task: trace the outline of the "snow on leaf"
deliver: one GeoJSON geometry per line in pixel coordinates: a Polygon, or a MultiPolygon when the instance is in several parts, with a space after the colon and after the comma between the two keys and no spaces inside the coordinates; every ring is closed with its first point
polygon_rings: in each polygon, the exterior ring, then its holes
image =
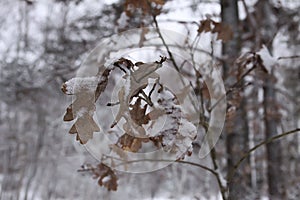
{"type": "Polygon", "coordinates": [[[268,73],[270,73],[273,66],[276,65],[277,61],[274,57],[272,57],[269,51],[265,45],[263,45],[261,49],[257,52],[258,56],[259,54],[263,62],[263,64],[268,73]]]}
{"type": "MultiPolygon", "coordinates": [[[[122,118],[126,121],[123,124],[123,133],[115,145],[111,146],[112,151],[122,158],[127,159],[127,155],[119,151],[118,148],[132,152],[137,152],[142,148],[142,144],[150,141],[158,148],[163,147],[164,150],[176,154],[176,159],[183,159],[185,155],[190,155],[192,143],[196,136],[196,130],[193,124],[186,119],[180,105],[185,99],[190,90],[189,86],[182,88],[177,95],[159,83],[160,75],[155,71],[160,68],[166,59],[162,56],[160,61],[152,62],[148,63],[138,62],[134,65],[129,59],[121,58],[113,65],[125,73],[124,77],[125,83],[118,92],[119,108],[111,127],[112,129],[122,118]],[[156,126],[155,122],[167,119],[164,123],[160,123],[156,126]],[[156,83],[151,86],[149,79],[154,79],[156,83]],[[146,93],[148,85],[151,90],[148,95],[146,93]],[[156,130],[153,126],[160,129],[156,130]],[[145,114],[148,109],[149,113],[145,114]],[[154,98],[155,102],[152,102],[154,98]]],[[[67,94],[72,94],[77,97],[68,108],[64,117],[65,121],[77,120],[68,133],[77,134],[75,138],[84,144],[89,140],[93,138],[93,133],[100,130],[93,117],[96,108],[95,102],[107,86],[109,75],[112,69],[108,68],[97,78],[79,79],[78,83],[74,79],[65,83],[62,90],[67,94]],[[91,80],[97,80],[97,83],[92,82],[91,80]]],[[[104,182],[102,179],[99,180],[102,184],[108,183],[110,179],[106,178],[104,182]]]]}
{"type": "Polygon", "coordinates": [[[174,94],[163,86],[161,86],[159,94],[159,98],[158,102],[161,108],[163,108],[167,117],[167,120],[163,129],[155,136],[162,136],[162,145],[164,150],[176,154],[176,159],[183,159],[187,155],[191,155],[192,146],[192,142],[196,139],[197,131],[196,127],[193,124],[183,117],[180,105],[178,105],[178,100],[174,94]]]}
{"type": "Polygon", "coordinates": [[[66,94],[71,95],[81,93],[82,91],[87,92],[94,92],[96,87],[98,83],[98,77],[94,76],[95,77],[76,77],[69,80],[62,85],[62,91],[66,94]]]}
{"type": "Polygon", "coordinates": [[[81,144],[85,144],[90,139],[92,139],[94,132],[100,131],[100,129],[94,120],[93,117],[96,108],[94,103],[105,89],[107,85],[109,75],[112,69],[105,69],[101,76],[89,77],[77,77],[70,80],[66,82],[62,85],[62,91],[66,94],[71,95],[75,95],[76,99],[67,107],[66,112],[63,119],[65,121],[72,121],[76,118],[76,122],[73,125],[69,131],[70,134],[76,134],[76,140],[79,140],[81,144]]]}

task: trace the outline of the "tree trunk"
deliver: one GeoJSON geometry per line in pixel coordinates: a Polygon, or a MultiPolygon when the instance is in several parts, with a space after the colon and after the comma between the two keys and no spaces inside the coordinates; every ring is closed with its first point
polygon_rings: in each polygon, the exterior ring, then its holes
{"type": "MultiPolygon", "coordinates": [[[[268,174],[267,172],[268,180],[269,194],[271,199],[277,198],[279,199],[283,199],[283,192],[284,190],[283,185],[281,165],[281,147],[280,140],[279,140],[266,144],[268,165],[267,164],[268,174]]],[[[276,103],[276,97],[275,92],[273,87],[274,85],[274,81],[272,81],[272,75],[266,79],[264,90],[264,105],[265,129],[266,139],[277,135],[277,119],[278,113],[276,113],[277,109],[273,107],[276,103]]]]}
{"type": "MultiPolygon", "coordinates": [[[[267,177],[269,194],[271,199],[284,199],[284,182],[282,174],[283,172],[281,168],[282,159],[281,157],[282,153],[280,140],[266,144],[267,158],[267,177]]],[[[263,104],[264,108],[264,115],[265,135],[266,139],[277,135],[277,125],[279,122],[278,117],[279,117],[275,91],[274,87],[275,83],[275,78],[272,70],[271,74],[267,75],[265,80],[263,89],[264,93],[264,100],[263,104]]],[[[273,8],[269,0],[263,0],[258,2],[256,6],[258,14],[259,19],[257,24],[259,32],[256,34],[261,37],[261,40],[259,46],[263,44],[267,46],[269,51],[272,52],[272,42],[273,38],[277,31],[276,25],[274,27],[276,16],[273,11],[273,8]]]]}
{"type": "MultiPolygon", "coordinates": [[[[242,155],[248,148],[248,127],[246,110],[246,102],[243,96],[243,91],[238,91],[242,93],[240,94],[236,93],[228,97],[229,101],[234,99],[237,100],[239,105],[236,105],[236,111],[234,115],[231,119],[227,119],[226,132],[226,143],[227,141],[226,149],[228,157],[227,162],[228,171],[229,173],[234,169],[234,165],[238,162],[242,155]]],[[[228,42],[223,45],[223,54],[226,56],[227,60],[223,65],[225,82],[228,85],[232,85],[237,79],[236,74],[233,72],[237,71],[237,66],[233,64],[240,52],[240,37],[239,22],[238,13],[237,0],[221,0],[221,11],[222,19],[223,23],[230,25],[234,33],[234,39],[228,42]]],[[[239,168],[228,184],[229,190],[229,199],[243,199],[251,183],[250,179],[249,160],[246,160],[239,168]]]]}

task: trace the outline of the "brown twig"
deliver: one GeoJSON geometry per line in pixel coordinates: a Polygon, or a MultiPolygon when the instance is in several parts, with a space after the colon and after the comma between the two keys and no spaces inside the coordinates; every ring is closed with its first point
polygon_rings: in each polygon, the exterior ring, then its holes
{"type": "Polygon", "coordinates": [[[155,25],[156,29],[157,32],[159,36],[162,41],[163,44],[167,51],[170,58],[169,58],[177,71],[179,71],[179,67],[178,67],[177,63],[176,63],[172,53],[169,48],[169,47],[166,43],[164,37],[163,37],[159,27],[158,24],[156,17],[156,15],[153,15],[153,21],[155,25]]]}
{"type": "Polygon", "coordinates": [[[299,59],[300,57],[300,55],[295,55],[291,56],[286,56],[278,57],[277,60],[286,59],[299,59]]]}

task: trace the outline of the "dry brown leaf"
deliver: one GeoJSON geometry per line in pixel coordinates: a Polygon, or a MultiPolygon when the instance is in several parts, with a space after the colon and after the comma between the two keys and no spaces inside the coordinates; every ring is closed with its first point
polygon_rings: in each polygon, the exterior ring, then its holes
{"type": "Polygon", "coordinates": [[[208,32],[212,30],[211,27],[211,20],[209,19],[205,19],[207,20],[202,20],[200,21],[200,25],[198,29],[199,34],[200,33],[204,32],[208,32]]]}
{"type": "Polygon", "coordinates": [[[198,31],[199,33],[204,32],[208,32],[217,33],[217,39],[219,39],[223,41],[224,42],[226,42],[232,39],[233,37],[233,32],[230,26],[230,25],[222,23],[223,22],[216,22],[211,19],[208,19],[200,21],[200,27],[199,25],[198,31]]]}
{"type": "MultiPolygon", "coordinates": [[[[138,65],[136,70],[129,72],[132,74],[127,74],[123,77],[127,79],[125,84],[129,84],[130,85],[126,85],[121,88],[118,94],[120,105],[118,112],[113,123],[110,128],[112,128],[119,122],[121,118],[125,116],[126,113],[129,113],[129,101],[140,93],[142,89],[146,88],[148,84],[148,79],[150,78],[155,79],[159,79],[159,75],[155,71],[162,66],[162,63],[155,63],[157,62],[151,63],[141,64],[141,61],[139,65],[138,65]],[[128,93],[127,88],[129,88],[129,92],[128,93]],[[129,81],[128,83],[128,79],[129,77],[129,81]],[[126,86],[126,91],[125,89],[126,86]]],[[[121,64],[126,67],[130,69],[131,69],[132,62],[124,58],[122,58],[118,61],[113,64],[119,68],[121,64]]],[[[166,61],[164,59],[162,62],[166,61]]],[[[143,119],[146,121],[146,118],[143,119]]]]}
{"type": "Polygon", "coordinates": [[[118,94],[118,96],[120,104],[118,112],[112,125],[111,126],[112,129],[120,120],[123,116],[123,115],[128,109],[128,102],[125,97],[125,91],[124,87],[121,88],[118,94]]]}
{"type": "Polygon", "coordinates": [[[100,163],[96,168],[92,168],[92,171],[94,175],[94,178],[99,178],[98,183],[101,186],[103,186],[106,187],[110,192],[111,190],[116,191],[117,189],[117,185],[118,187],[117,181],[118,179],[115,173],[111,168],[106,165],[102,163],[100,163]]]}
{"type": "Polygon", "coordinates": [[[205,82],[203,82],[203,85],[201,89],[201,92],[204,99],[210,99],[210,95],[209,90],[205,82]]]}
{"type": "Polygon", "coordinates": [[[154,128],[153,127],[157,121],[157,119],[165,114],[165,110],[161,109],[153,108],[151,109],[154,109],[147,114],[149,118],[151,121],[150,128],[154,128]]]}
{"type": "Polygon", "coordinates": [[[134,121],[130,118],[127,118],[126,116],[126,123],[124,123],[123,128],[124,131],[130,135],[137,137],[144,137],[146,136],[146,132],[144,128],[142,128],[144,127],[133,122],[134,121]]]}
{"type": "Polygon", "coordinates": [[[126,69],[125,71],[122,67],[127,67],[125,68],[130,69],[134,66],[133,63],[129,60],[122,57],[118,60],[119,61],[114,62],[114,66],[118,67],[119,68],[126,73],[126,69]]]}
{"type": "Polygon", "coordinates": [[[160,14],[160,10],[157,6],[162,6],[166,3],[165,2],[164,0],[126,0],[124,4],[124,8],[126,15],[130,17],[135,14],[135,13],[137,9],[141,9],[143,14],[146,15],[152,15],[154,12],[156,15],[160,14]],[[156,6],[154,6],[152,8],[152,3],[156,4],[156,6]]]}
{"type": "Polygon", "coordinates": [[[105,89],[107,85],[108,81],[108,80],[110,73],[113,69],[107,68],[106,71],[105,69],[103,73],[102,73],[100,81],[97,86],[95,94],[95,101],[97,101],[97,100],[101,94],[105,89]]]}
{"type": "Polygon", "coordinates": [[[150,1],[159,5],[164,5],[165,4],[165,0],[152,0],[150,1]]]}
{"type": "Polygon", "coordinates": [[[130,135],[126,133],[120,137],[118,143],[122,149],[127,151],[134,152],[138,152],[141,147],[143,142],[147,142],[150,140],[147,138],[138,138],[130,135]]]}
{"type": "Polygon", "coordinates": [[[66,114],[64,116],[63,120],[66,121],[70,121],[74,120],[74,116],[72,110],[72,104],[68,106],[66,110],[66,114]]]}
{"type": "Polygon", "coordinates": [[[130,114],[131,118],[136,124],[141,126],[142,124],[146,124],[148,123],[150,119],[148,115],[146,115],[147,105],[148,107],[147,103],[142,109],[141,106],[141,98],[138,98],[135,103],[136,104],[129,106],[133,109],[130,110],[130,114]]]}
{"type": "MultiPolygon", "coordinates": [[[[73,125],[69,131],[70,134],[76,134],[76,140],[79,140],[81,144],[85,144],[90,139],[93,137],[93,133],[100,131],[100,129],[94,120],[93,117],[96,108],[95,106],[95,102],[101,94],[105,89],[107,85],[109,75],[113,68],[106,68],[100,78],[95,92],[87,90],[87,91],[83,90],[75,94],[76,98],[67,108],[63,120],[66,121],[71,121],[77,118],[76,122],[73,125]]],[[[62,90],[66,92],[67,87],[64,83],[62,90]]]]}
{"type": "MultiPolygon", "coordinates": [[[[113,145],[110,145],[110,149],[114,152],[121,158],[125,161],[128,161],[128,156],[126,152],[121,149],[123,148],[121,148],[115,144],[111,144],[113,145]]],[[[125,164],[125,168],[127,167],[125,164]]]]}
{"type": "Polygon", "coordinates": [[[148,78],[157,79],[159,78],[159,74],[155,72],[158,69],[163,65],[156,63],[145,63],[147,64],[142,64],[138,65],[138,69],[132,72],[130,79],[130,90],[129,97],[131,98],[137,95],[137,92],[138,94],[140,90],[146,88],[148,84],[148,78]]]}
{"type": "Polygon", "coordinates": [[[230,26],[230,25],[222,23],[214,22],[213,21],[214,27],[212,31],[212,33],[218,33],[217,39],[219,39],[223,41],[224,42],[226,42],[232,39],[233,37],[233,32],[230,26]]]}
{"type": "Polygon", "coordinates": [[[150,8],[149,7],[148,2],[145,0],[126,0],[124,6],[125,8],[125,12],[127,16],[132,16],[132,13],[133,15],[135,9],[139,8],[142,9],[143,13],[148,13],[150,8]]]}
{"type": "Polygon", "coordinates": [[[70,134],[76,134],[78,132],[76,128],[75,124],[73,124],[69,131],[70,134]]]}
{"type": "Polygon", "coordinates": [[[89,93],[88,93],[83,92],[79,94],[81,95],[76,95],[76,98],[72,104],[72,111],[73,115],[77,116],[77,117],[81,115],[86,112],[87,113],[93,114],[95,110],[95,99],[93,94],[89,93]]]}
{"type": "Polygon", "coordinates": [[[153,142],[154,145],[159,148],[162,147],[163,143],[163,136],[162,135],[158,135],[160,136],[151,137],[148,139],[152,142],[153,142]]]}
{"type": "Polygon", "coordinates": [[[88,140],[93,138],[93,133],[96,132],[100,131],[100,129],[92,117],[88,115],[83,115],[82,117],[78,118],[74,125],[71,128],[69,132],[70,134],[74,134],[77,133],[76,139],[80,141],[81,144],[83,144],[87,143],[88,140]]]}

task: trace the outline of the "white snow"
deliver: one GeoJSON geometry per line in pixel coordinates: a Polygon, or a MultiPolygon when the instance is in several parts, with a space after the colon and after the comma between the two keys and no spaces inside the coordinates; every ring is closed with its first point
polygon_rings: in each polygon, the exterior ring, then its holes
{"type": "Polygon", "coordinates": [[[269,51],[265,45],[263,45],[263,47],[256,53],[261,56],[261,58],[263,61],[263,63],[269,73],[271,72],[272,68],[276,65],[277,61],[273,56],[272,57],[269,51]]]}
{"type": "Polygon", "coordinates": [[[102,180],[103,183],[109,182],[111,180],[111,176],[109,175],[110,176],[105,176],[102,180]]]}
{"type": "Polygon", "coordinates": [[[127,20],[129,19],[127,15],[126,16],[125,12],[123,12],[117,22],[118,24],[118,28],[120,28],[121,29],[126,27],[127,25],[127,20]]]}
{"type": "Polygon", "coordinates": [[[66,94],[76,94],[82,92],[95,92],[96,88],[97,87],[99,78],[97,77],[76,77],[71,79],[66,82],[65,81],[66,89],[66,94]]]}

